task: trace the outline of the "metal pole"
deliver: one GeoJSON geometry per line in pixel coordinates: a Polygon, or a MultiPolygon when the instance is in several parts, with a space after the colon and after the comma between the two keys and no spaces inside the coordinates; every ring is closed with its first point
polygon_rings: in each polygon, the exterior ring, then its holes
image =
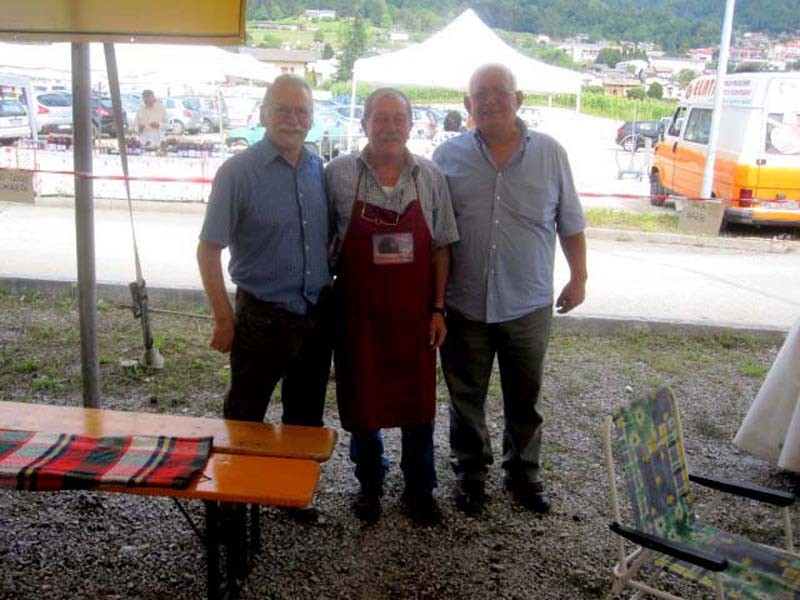
{"type": "Polygon", "coordinates": [[[91,179],[80,175],[92,173],[92,140],[90,58],[89,43],[72,43],[72,78],[75,190],[75,217],[81,348],[83,395],[83,406],[98,408],[100,399],[96,315],[96,285],[94,239],[93,184],[91,179]]]}
{"type": "Polygon", "coordinates": [[[726,4],[724,16],[722,35],[718,60],[713,112],[708,144],[708,150],[703,175],[702,185],[700,194],[702,198],[711,198],[716,152],[716,148],[721,116],[722,105],[732,29],[732,25],[734,13],[735,0],[726,0],[726,4]]]}

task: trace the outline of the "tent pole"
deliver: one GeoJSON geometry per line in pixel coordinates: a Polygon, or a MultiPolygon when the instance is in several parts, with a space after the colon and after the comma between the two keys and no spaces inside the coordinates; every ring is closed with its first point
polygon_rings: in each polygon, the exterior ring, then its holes
{"type": "Polygon", "coordinates": [[[81,350],[81,367],[83,391],[83,406],[97,409],[100,401],[96,311],[95,242],[93,204],[93,180],[83,175],[92,173],[92,141],[90,56],[88,43],[72,43],[72,85],[74,134],[75,214],[78,286],[81,350]]]}
{"type": "Polygon", "coordinates": [[[355,111],[356,83],[356,72],[354,64],[351,87],[351,94],[350,109],[348,127],[348,140],[347,147],[348,151],[353,151],[353,146],[352,141],[354,136],[353,127],[353,122],[355,111]]]}

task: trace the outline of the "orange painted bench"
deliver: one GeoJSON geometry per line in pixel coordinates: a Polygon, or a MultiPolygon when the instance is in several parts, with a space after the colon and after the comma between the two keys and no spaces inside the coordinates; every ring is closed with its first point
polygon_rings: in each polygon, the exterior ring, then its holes
{"type": "Polygon", "coordinates": [[[160,435],[194,437],[213,436],[213,451],[224,453],[311,459],[322,462],[330,458],[337,440],[337,432],[327,428],[240,421],[217,418],[208,418],[156,413],[134,412],[4,401],[0,401],[0,426],[10,429],[78,434],[96,437],[120,435],[160,435]]]}
{"type": "Polygon", "coordinates": [[[299,508],[310,507],[319,481],[320,463],[331,457],[338,435],[331,429],[150,413],[144,413],[0,401],[0,428],[75,434],[91,436],[152,435],[214,437],[211,455],[202,473],[184,489],[145,487],[102,486],[92,491],[167,497],[172,497],[206,547],[208,598],[218,598],[221,594],[220,546],[226,546],[225,590],[228,596],[237,596],[238,582],[247,572],[248,553],[256,553],[260,544],[260,535],[258,507],[262,505],[299,508]],[[205,534],[201,533],[178,499],[198,499],[205,503],[205,534]],[[250,504],[249,524],[246,508],[250,504]]]}

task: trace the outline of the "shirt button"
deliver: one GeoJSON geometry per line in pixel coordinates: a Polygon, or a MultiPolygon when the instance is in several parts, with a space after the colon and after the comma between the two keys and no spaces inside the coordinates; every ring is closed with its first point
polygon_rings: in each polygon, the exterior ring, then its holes
{"type": "Polygon", "coordinates": [[[299,193],[299,197],[302,198],[303,198],[303,194],[301,193],[299,193]]]}
{"type": "Polygon", "coordinates": [[[499,224],[499,220],[495,220],[495,223],[496,225],[499,224]]]}
{"type": "Polygon", "coordinates": [[[307,223],[306,219],[305,221],[304,219],[302,222],[303,225],[306,225],[307,223]]]}
{"type": "Polygon", "coordinates": [[[310,248],[309,244],[308,246],[307,244],[305,247],[306,250],[309,250],[310,248]]]}
{"type": "Polygon", "coordinates": [[[493,244],[492,247],[492,249],[496,249],[496,244],[493,244]]]}
{"type": "Polygon", "coordinates": [[[306,272],[307,275],[310,275],[311,273],[310,269],[309,271],[308,269],[306,272]]]}
{"type": "Polygon", "coordinates": [[[496,200],[500,200],[501,199],[500,195],[497,195],[496,198],[496,200]]]}

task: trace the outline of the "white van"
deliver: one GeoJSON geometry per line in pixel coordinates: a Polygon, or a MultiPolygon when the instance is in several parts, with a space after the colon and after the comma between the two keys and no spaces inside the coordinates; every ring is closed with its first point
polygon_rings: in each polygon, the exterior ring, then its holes
{"type": "MultiPolygon", "coordinates": [[[[800,225],[800,73],[744,73],[726,76],[712,188],[712,195],[724,201],[726,221],[754,224],[800,225]]],[[[657,144],[650,176],[652,195],[675,194],[692,198],[700,197],[717,79],[713,76],[703,76],[692,81],[666,129],[664,140],[657,144]]],[[[655,198],[653,204],[663,204],[663,199],[655,198]]]]}

